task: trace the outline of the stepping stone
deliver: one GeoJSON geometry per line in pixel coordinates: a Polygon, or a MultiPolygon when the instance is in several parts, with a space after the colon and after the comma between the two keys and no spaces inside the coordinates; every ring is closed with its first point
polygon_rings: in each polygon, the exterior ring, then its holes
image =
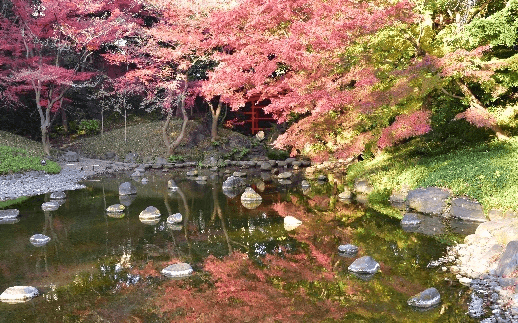
{"type": "Polygon", "coordinates": [[[149,206],[139,214],[139,218],[142,220],[153,220],[159,218],[160,218],[161,214],[159,210],[155,207],[153,206],[149,206]]]}
{"type": "Polygon", "coordinates": [[[183,221],[183,217],[181,213],[177,213],[170,215],[167,219],[167,223],[170,224],[177,224],[182,222],[183,221]]]}
{"type": "Polygon", "coordinates": [[[59,191],[51,193],[50,198],[53,199],[57,199],[61,200],[62,199],[66,199],[66,194],[62,191],[59,191]]]}
{"type": "Polygon", "coordinates": [[[286,231],[290,231],[293,230],[302,224],[302,221],[292,216],[286,216],[284,219],[284,227],[286,231]]]}
{"type": "Polygon", "coordinates": [[[355,260],[348,268],[349,271],[360,274],[373,274],[377,272],[379,270],[380,266],[372,257],[368,256],[364,256],[355,260]]]}
{"type": "Polygon", "coordinates": [[[107,212],[112,213],[121,213],[125,210],[125,206],[121,204],[113,204],[115,205],[110,205],[106,210],[107,212]]]}
{"type": "Polygon", "coordinates": [[[243,172],[239,172],[237,171],[233,173],[233,176],[236,177],[241,177],[239,178],[243,177],[246,177],[247,175],[247,174],[243,172]]]}
{"type": "Polygon", "coordinates": [[[168,277],[175,278],[181,278],[186,277],[192,274],[193,270],[191,266],[189,264],[185,263],[176,263],[178,264],[173,264],[168,266],[161,271],[162,274],[168,277]]]}
{"type": "Polygon", "coordinates": [[[46,202],[41,205],[41,207],[43,211],[54,211],[58,209],[60,205],[57,201],[49,201],[51,202],[46,202]]]}
{"type": "Polygon", "coordinates": [[[420,293],[410,298],[407,302],[408,305],[420,308],[430,308],[435,306],[439,304],[441,300],[440,294],[437,289],[432,287],[427,289],[420,293]]]}
{"type": "Polygon", "coordinates": [[[351,244],[347,244],[345,245],[340,245],[338,248],[339,255],[347,257],[353,257],[358,253],[358,249],[360,249],[356,246],[351,244]]]}
{"type": "Polygon", "coordinates": [[[5,290],[0,296],[0,301],[8,303],[18,303],[25,302],[35,297],[39,294],[38,290],[34,287],[30,286],[13,286],[15,287],[10,287],[5,290]]]}
{"type": "Polygon", "coordinates": [[[37,247],[40,247],[46,245],[49,241],[50,243],[51,238],[45,235],[41,234],[36,234],[32,236],[31,235],[30,242],[31,244],[37,247]]]}
{"type": "Polygon", "coordinates": [[[289,179],[294,175],[290,172],[282,172],[284,173],[280,173],[278,176],[279,179],[289,179]]]}

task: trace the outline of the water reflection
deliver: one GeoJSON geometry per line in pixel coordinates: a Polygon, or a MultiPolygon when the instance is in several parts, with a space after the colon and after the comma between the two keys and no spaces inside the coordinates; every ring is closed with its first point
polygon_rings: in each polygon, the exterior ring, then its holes
{"type": "MultiPolygon", "coordinates": [[[[431,322],[462,317],[465,310],[461,287],[446,283],[444,275],[426,269],[426,264],[442,255],[447,246],[426,231],[407,232],[401,228],[399,221],[353,204],[330,203],[329,184],[313,185],[301,192],[296,178],[292,185],[277,187],[260,174],[246,181],[261,194],[262,202],[252,210],[241,204],[240,193],[229,194],[221,189],[222,179],[212,178],[202,185],[179,175],[150,174],[146,185],[136,181],[137,195],[119,197],[118,185],[129,178],[105,178],[98,182],[88,182],[87,189],[69,192],[66,202],[55,211],[42,211],[40,207],[45,196],[34,197],[17,206],[20,210],[20,223],[0,226],[0,245],[4,252],[0,254],[0,289],[17,284],[41,286],[65,286],[79,290],[61,297],[59,301],[77,304],[67,307],[75,316],[74,307],[81,308],[88,291],[94,291],[94,299],[105,292],[146,281],[146,275],[161,277],[159,271],[168,265],[186,262],[194,268],[193,276],[184,284],[210,280],[214,286],[203,299],[216,302],[207,308],[224,309],[229,298],[218,299],[225,295],[224,283],[234,288],[233,298],[236,303],[246,303],[247,299],[260,300],[253,304],[247,303],[254,310],[245,314],[260,321],[255,315],[262,313],[269,318],[271,308],[278,307],[265,301],[266,296],[260,293],[267,290],[279,304],[291,304],[281,308],[288,312],[278,312],[279,317],[289,312],[303,322],[336,317],[347,322],[353,310],[357,320],[412,322],[431,322]],[[444,295],[448,308],[417,314],[405,305],[407,299],[428,284],[435,284],[444,295]],[[381,272],[372,277],[356,277],[346,269],[356,258],[369,255],[381,264],[381,272]],[[139,212],[151,205],[161,211],[151,226],[139,221],[139,212]],[[338,245],[352,243],[360,248],[356,257],[343,257],[337,252],[338,245]],[[51,242],[37,249],[29,243],[29,237],[36,233],[42,233],[51,237],[51,242]],[[125,205],[124,217],[115,218],[105,212],[107,206],[117,203],[125,205]],[[182,223],[167,223],[167,217],[176,213],[182,214],[182,223]],[[284,218],[297,218],[296,227],[286,227],[284,218]],[[174,190],[168,189],[167,181],[174,177],[174,190]],[[313,317],[304,317],[297,313],[312,313],[313,317]],[[306,308],[300,304],[313,304],[306,308]]],[[[0,305],[0,310],[22,321],[27,317],[22,311],[0,305]]],[[[48,309],[48,317],[54,317],[57,304],[44,305],[37,297],[32,303],[48,309]]],[[[468,234],[469,226],[450,224],[454,231],[446,234],[468,234]]],[[[204,288],[179,290],[178,294],[192,289],[203,293],[204,288]]],[[[185,321],[181,315],[168,321],[185,321]]],[[[232,315],[230,308],[224,315],[232,315]]],[[[167,288],[178,288],[169,284],[167,288]]],[[[191,306],[202,306],[195,302],[191,306]]]]}

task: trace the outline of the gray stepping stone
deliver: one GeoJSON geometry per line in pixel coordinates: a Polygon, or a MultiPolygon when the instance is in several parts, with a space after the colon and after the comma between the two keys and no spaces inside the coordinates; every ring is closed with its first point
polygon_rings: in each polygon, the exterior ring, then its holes
{"type": "Polygon", "coordinates": [[[45,211],[54,211],[58,209],[60,205],[61,204],[56,201],[49,201],[51,202],[46,202],[41,205],[42,210],[45,211]]]}
{"type": "Polygon", "coordinates": [[[380,266],[372,257],[368,256],[364,256],[355,260],[348,268],[349,271],[360,274],[374,274],[379,270],[380,266]]]}
{"type": "Polygon", "coordinates": [[[350,244],[344,244],[346,245],[341,245],[338,247],[338,251],[340,255],[351,257],[355,256],[358,252],[359,248],[357,246],[350,244]]]}
{"type": "Polygon", "coordinates": [[[51,238],[45,235],[41,234],[36,234],[32,236],[31,236],[30,240],[29,238],[31,244],[37,247],[40,247],[46,245],[49,241],[50,243],[51,238]]]}

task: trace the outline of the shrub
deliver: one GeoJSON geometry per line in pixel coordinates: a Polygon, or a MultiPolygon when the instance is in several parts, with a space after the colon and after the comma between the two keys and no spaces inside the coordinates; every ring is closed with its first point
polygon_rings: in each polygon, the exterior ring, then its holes
{"type": "Polygon", "coordinates": [[[100,121],[96,119],[94,119],[88,120],[85,119],[81,120],[78,126],[78,134],[83,135],[91,135],[96,134],[100,132],[100,121]]]}

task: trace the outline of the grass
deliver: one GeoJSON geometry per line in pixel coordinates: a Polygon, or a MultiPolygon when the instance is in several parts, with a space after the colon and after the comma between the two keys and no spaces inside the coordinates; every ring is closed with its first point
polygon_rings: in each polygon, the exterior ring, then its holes
{"type": "Polygon", "coordinates": [[[420,187],[435,186],[449,189],[455,196],[465,196],[476,199],[483,205],[486,212],[491,209],[518,210],[518,152],[518,137],[513,137],[506,141],[492,141],[434,156],[415,156],[410,144],[392,152],[385,152],[372,159],[365,160],[350,167],[347,176],[347,181],[351,186],[356,178],[368,178],[375,188],[373,194],[374,200],[380,200],[389,196],[393,190],[399,190],[405,187],[412,189],[420,187]]]}
{"type": "Polygon", "coordinates": [[[61,167],[56,162],[48,161],[45,166],[41,165],[41,161],[44,155],[41,143],[38,143],[25,138],[2,131],[0,131],[0,174],[9,174],[29,171],[33,170],[44,171],[48,173],[59,173],[61,167]]]}

